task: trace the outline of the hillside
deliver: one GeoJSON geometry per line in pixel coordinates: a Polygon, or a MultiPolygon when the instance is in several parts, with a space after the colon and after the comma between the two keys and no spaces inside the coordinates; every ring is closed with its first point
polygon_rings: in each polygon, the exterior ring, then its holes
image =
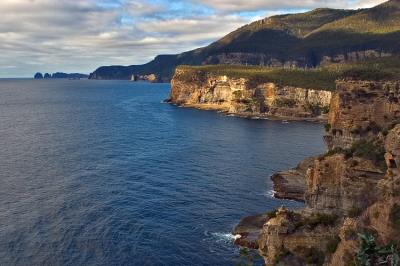
{"type": "Polygon", "coordinates": [[[90,79],[130,79],[132,75],[155,74],[160,81],[170,81],[177,65],[208,65],[212,64],[245,65],[297,67],[313,67],[328,63],[342,63],[346,61],[355,61],[366,58],[387,56],[400,53],[400,0],[392,0],[385,3],[369,9],[353,10],[318,9],[305,13],[273,16],[242,27],[206,47],[176,55],[164,55],[158,56],[152,61],[143,65],[101,67],[91,74],[90,79]]]}

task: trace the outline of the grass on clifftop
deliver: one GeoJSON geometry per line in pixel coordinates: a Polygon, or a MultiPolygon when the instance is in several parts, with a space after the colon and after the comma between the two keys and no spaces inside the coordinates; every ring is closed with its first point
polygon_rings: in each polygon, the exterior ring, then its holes
{"type": "Polygon", "coordinates": [[[180,78],[190,77],[195,72],[200,79],[204,78],[208,75],[220,76],[225,75],[232,78],[244,78],[248,79],[251,86],[255,86],[262,83],[271,82],[281,85],[299,87],[312,89],[331,90],[335,90],[335,81],[339,79],[375,80],[400,80],[400,57],[391,57],[361,61],[356,63],[342,64],[333,64],[318,68],[312,69],[290,68],[276,68],[256,66],[220,65],[190,66],[180,66],[178,69],[185,70],[185,74],[181,75],[180,78]]]}
{"type": "Polygon", "coordinates": [[[336,74],[330,71],[323,69],[314,69],[310,70],[300,69],[294,69],[274,68],[254,66],[244,66],[222,65],[209,65],[205,66],[180,66],[179,69],[184,69],[187,76],[192,75],[193,71],[197,74],[221,76],[225,75],[232,78],[247,78],[252,85],[256,85],[268,82],[272,82],[280,85],[293,86],[305,88],[321,89],[334,90],[335,86],[336,74]]]}

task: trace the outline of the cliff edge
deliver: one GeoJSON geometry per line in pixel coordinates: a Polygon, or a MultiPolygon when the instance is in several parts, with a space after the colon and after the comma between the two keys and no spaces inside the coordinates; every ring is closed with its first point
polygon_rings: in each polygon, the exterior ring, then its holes
{"type": "MultiPolygon", "coordinates": [[[[177,69],[171,83],[171,90],[168,102],[187,107],[192,107],[202,109],[215,110],[246,117],[261,117],[285,119],[318,120],[326,120],[332,95],[332,93],[329,89],[311,88],[280,84],[273,79],[269,79],[268,68],[229,67],[230,70],[237,71],[234,75],[224,74],[217,68],[223,68],[223,66],[210,68],[204,67],[192,67],[182,66],[177,69]],[[252,70],[258,72],[252,75],[247,72],[252,70]],[[264,76],[257,76],[262,73],[264,76]],[[248,73],[240,73],[244,71],[248,73]]],[[[281,69],[280,71],[284,71],[280,75],[291,74],[286,70],[281,69]]]]}
{"type": "MultiPolygon", "coordinates": [[[[312,163],[306,164],[307,170],[302,169],[299,175],[304,177],[304,200],[306,205],[304,209],[294,211],[283,208],[273,211],[273,215],[269,214],[270,219],[262,226],[258,240],[258,250],[265,260],[265,265],[399,265],[400,223],[400,81],[380,81],[341,80],[337,82],[337,89],[332,97],[325,139],[329,152],[314,159],[312,163]]],[[[285,197],[285,187],[281,186],[280,197],[285,197]]],[[[290,185],[287,192],[290,197],[292,192],[290,185]]],[[[273,179],[276,186],[277,181],[273,179]]]]}

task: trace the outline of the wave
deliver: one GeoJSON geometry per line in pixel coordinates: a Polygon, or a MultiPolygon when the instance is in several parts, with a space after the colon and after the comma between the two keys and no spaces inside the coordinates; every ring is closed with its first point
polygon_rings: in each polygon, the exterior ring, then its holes
{"type": "Polygon", "coordinates": [[[237,234],[238,235],[234,235],[230,233],[220,233],[216,232],[218,233],[212,233],[210,234],[215,238],[217,242],[231,243],[235,241],[237,239],[241,238],[241,235],[237,234]]]}
{"type": "Polygon", "coordinates": [[[264,195],[269,198],[276,198],[274,196],[276,192],[273,190],[268,190],[264,195]]]}

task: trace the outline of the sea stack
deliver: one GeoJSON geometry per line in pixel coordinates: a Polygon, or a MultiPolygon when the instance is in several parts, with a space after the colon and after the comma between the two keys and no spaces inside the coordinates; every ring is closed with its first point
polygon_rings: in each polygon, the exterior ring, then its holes
{"type": "Polygon", "coordinates": [[[34,79],[43,79],[43,74],[39,72],[38,72],[34,75],[34,79]]]}

